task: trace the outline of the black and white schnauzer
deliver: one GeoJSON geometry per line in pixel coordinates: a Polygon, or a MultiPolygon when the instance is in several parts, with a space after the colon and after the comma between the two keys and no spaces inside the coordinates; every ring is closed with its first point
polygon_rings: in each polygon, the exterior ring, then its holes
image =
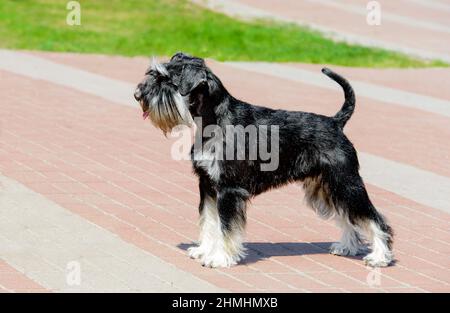
{"type": "MultiPolygon", "coordinates": [[[[377,267],[388,266],[393,260],[392,247],[393,231],[371,202],[360,174],[356,150],[342,130],[355,109],[355,98],[353,90],[348,81],[325,67],[322,72],[335,81],[344,89],[345,101],[340,111],[332,117],[297,111],[276,110],[252,105],[237,99],[230,95],[219,79],[206,65],[203,59],[177,52],[168,63],[154,63],[146,73],[146,77],[136,88],[135,97],[142,107],[144,118],[149,117],[153,124],[166,133],[179,124],[191,126],[196,123],[197,133],[190,153],[195,173],[199,178],[200,200],[199,208],[201,229],[199,246],[190,248],[189,255],[209,267],[228,267],[234,265],[244,257],[243,237],[246,220],[246,205],[251,198],[268,190],[294,182],[302,182],[308,204],[323,218],[334,218],[343,231],[341,240],[331,246],[330,253],[343,256],[354,256],[365,250],[363,237],[371,243],[371,253],[364,257],[365,264],[377,267]],[[278,167],[273,170],[260,170],[265,161],[261,157],[253,158],[219,157],[216,144],[230,145],[230,141],[220,136],[205,136],[203,130],[212,124],[225,134],[231,126],[276,126],[278,167]]],[[[244,147],[246,152],[261,144],[261,137],[256,140],[246,140],[244,147]]],[[[276,134],[273,129],[266,137],[276,134]]],[[[273,142],[267,146],[275,149],[273,142]]]]}

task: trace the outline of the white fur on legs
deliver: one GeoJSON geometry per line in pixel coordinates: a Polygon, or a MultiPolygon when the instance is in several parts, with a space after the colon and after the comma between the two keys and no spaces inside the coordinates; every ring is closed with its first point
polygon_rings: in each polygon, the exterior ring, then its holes
{"type": "Polygon", "coordinates": [[[368,230],[371,234],[372,238],[372,252],[364,257],[365,264],[374,267],[385,267],[389,265],[393,260],[393,256],[392,252],[389,248],[387,243],[390,235],[385,232],[383,232],[380,228],[375,222],[371,221],[368,225],[368,230]]]}
{"type": "Polygon", "coordinates": [[[203,266],[215,268],[218,267],[230,267],[237,264],[245,255],[244,250],[242,244],[242,236],[237,234],[233,231],[233,235],[229,234],[222,234],[218,240],[213,250],[208,254],[204,255],[201,260],[203,266]]]}
{"type": "Polygon", "coordinates": [[[363,245],[356,229],[348,220],[348,218],[344,218],[340,216],[336,216],[336,221],[338,226],[342,227],[343,233],[340,242],[332,244],[330,248],[330,253],[335,255],[344,256],[354,256],[360,253],[365,251],[365,247],[363,245]]]}
{"type": "Polygon", "coordinates": [[[200,259],[203,266],[212,267],[229,267],[236,264],[245,255],[242,243],[243,239],[243,226],[239,225],[236,223],[232,225],[232,230],[229,232],[224,232],[221,227],[220,219],[217,208],[216,201],[210,197],[206,197],[200,220],[201,229],[200,238],[200,245],[197,247],[193,247],[188,249],[189,256],[196,259],[200,259]]]}
{"type": "Polygon", "coordinates": [[[211,252],[214,246],[217,239],[217,234],[220,229],[220,222],[219,217],[217,211],[217,207],[216,200],[210,197],[206,197],[204,200],[204,204],[200,218],[200,236],[199,240],[200,244],[198,247],[192,247],[188,249],[188,254],[191,258],[198,259],[211,252]]]}

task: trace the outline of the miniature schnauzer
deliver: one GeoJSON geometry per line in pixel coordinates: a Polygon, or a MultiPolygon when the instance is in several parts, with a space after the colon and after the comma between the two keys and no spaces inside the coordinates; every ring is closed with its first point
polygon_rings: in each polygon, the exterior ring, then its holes
{"type": "MultiPolygon", "coordinates": [[[[237,264],[244,256],[243,238],[246,219],[246,205],[251,198],[268,190],[294,182],[302,182],[307,202],[322,218],[334,218],[343,231],[341,241],[330,246],[330,253],[343,256],[354,256],[365,250],[364,239],[370,240],[372,252],[363,258],[368,266],[380,267],[387,266],[393,261],[392,247],[393,231],[371,202],[362,179],[359,174],[359,165],[356,150],[342,130],[355,109],[355,96],[352,88],[346,79],[326,68],[321,71],[335,81],[344,89],[345,101],[340,111],[332,117],[297,111],[277,110],[253,105],[239,100],[230,95],[219,79],[206,65],[203,59],[177,52],[168,63],[154,63],[146,73],[145,79],[138,85],[134,96],[142,107],[144,119],[148,118],[166,134],[178,125],[198,126],[191,154],[194,171],[199,180],[200,203],[199,208],[201,229],[199,246],[189,248],[189,255],[209,267],[227,267],[237,264]],[[275,170],[261,171],[261,165],[265,162],[261,158],[251,159],[221,158],[215,151],[218,142],[225,146],[231,143],[219,136],[207,137],[202,131],[211,124],[226,133],[229,126],[277,126],[279,164],[275,170]],[[195,149],[198,139],[200,143],[195,149]],[[201,117],[201,123],[196,122],[201,117]]],[[[262,142],[247,140],[243,148],[247,151],[262,142]]],[[[267,136],[275,135],[273,129],[267,136]]]]}

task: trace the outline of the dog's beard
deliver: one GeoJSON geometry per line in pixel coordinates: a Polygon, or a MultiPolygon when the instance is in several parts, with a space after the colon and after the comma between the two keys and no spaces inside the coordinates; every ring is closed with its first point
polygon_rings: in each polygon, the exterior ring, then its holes
{"type": "Polygon", "coordinates": [[[144,113],[144,119],[148,116],[154,125],[162,130],[164,134],[171,131],[175,126],[182,125],[192,126],[193,119],[183,98],[178,92],[173,90],[167,86],[161,86],[161,87],[157,94],[152,97],[151,102],[148,108],[144,113]]]}

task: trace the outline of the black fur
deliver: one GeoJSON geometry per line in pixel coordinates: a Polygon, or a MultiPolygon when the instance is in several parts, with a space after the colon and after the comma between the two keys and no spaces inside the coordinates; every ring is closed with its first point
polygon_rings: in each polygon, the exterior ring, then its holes
{"type": "MultiPolygon", "coordinates": [[[[375,208],[370,200],[362,179],[359,174],[359,165],[356,150],[342,130],[355,110],[355,96],[352,87],[344,78],[326,68],[321,71],[342,86],[345,96],[345,101],[340,111],[332,117],[307,112],[279,110],[253,105],[237,99],[228,92],[219,79],[205,64],[201,59],[178,53],[164,66],[170,74],[166,87],[187,97],[186,102],[192,117],[202,117],[202,127],[196,135],[200,136],[207,125],[218,125],[222,130],[228,125],[242,125],[269,126],[268,138],[272,135],[269,127],[276,124],[279,128],[279,167],[273,171],[261,171],[260,165],[266,162],[260,159],[254,160],[216,160],[220,175],[218,179],[212,179],[205,168],[194,157],[194,148],[192,148],[192,159],[194,170],[200,181],[200,214],[204,206],[203,202],[206,196],[216,199],[222,227],[224,233],[233,231],[233,222],[245,224],[245,204],[250,198],[268,190],[293,182],[304,182],[306,194],[311,205],[324,216],[338,215],[348,219],[353,226],[366,227],[368,222],[373,221],[385,234],[386,244],[391,250],[392,238],[392,230],[375,208]]],[[[140,85],[141,90],[147,90],[139,99],[148,104],[153,96],[149,91],[152,87],[146,82],[140,85]]],[[[246,141],[245,146],[246,155],[251,147],[260,143],[246,141]]],[[[203,137],[203,146],[211,138],[203,137]]]]}

